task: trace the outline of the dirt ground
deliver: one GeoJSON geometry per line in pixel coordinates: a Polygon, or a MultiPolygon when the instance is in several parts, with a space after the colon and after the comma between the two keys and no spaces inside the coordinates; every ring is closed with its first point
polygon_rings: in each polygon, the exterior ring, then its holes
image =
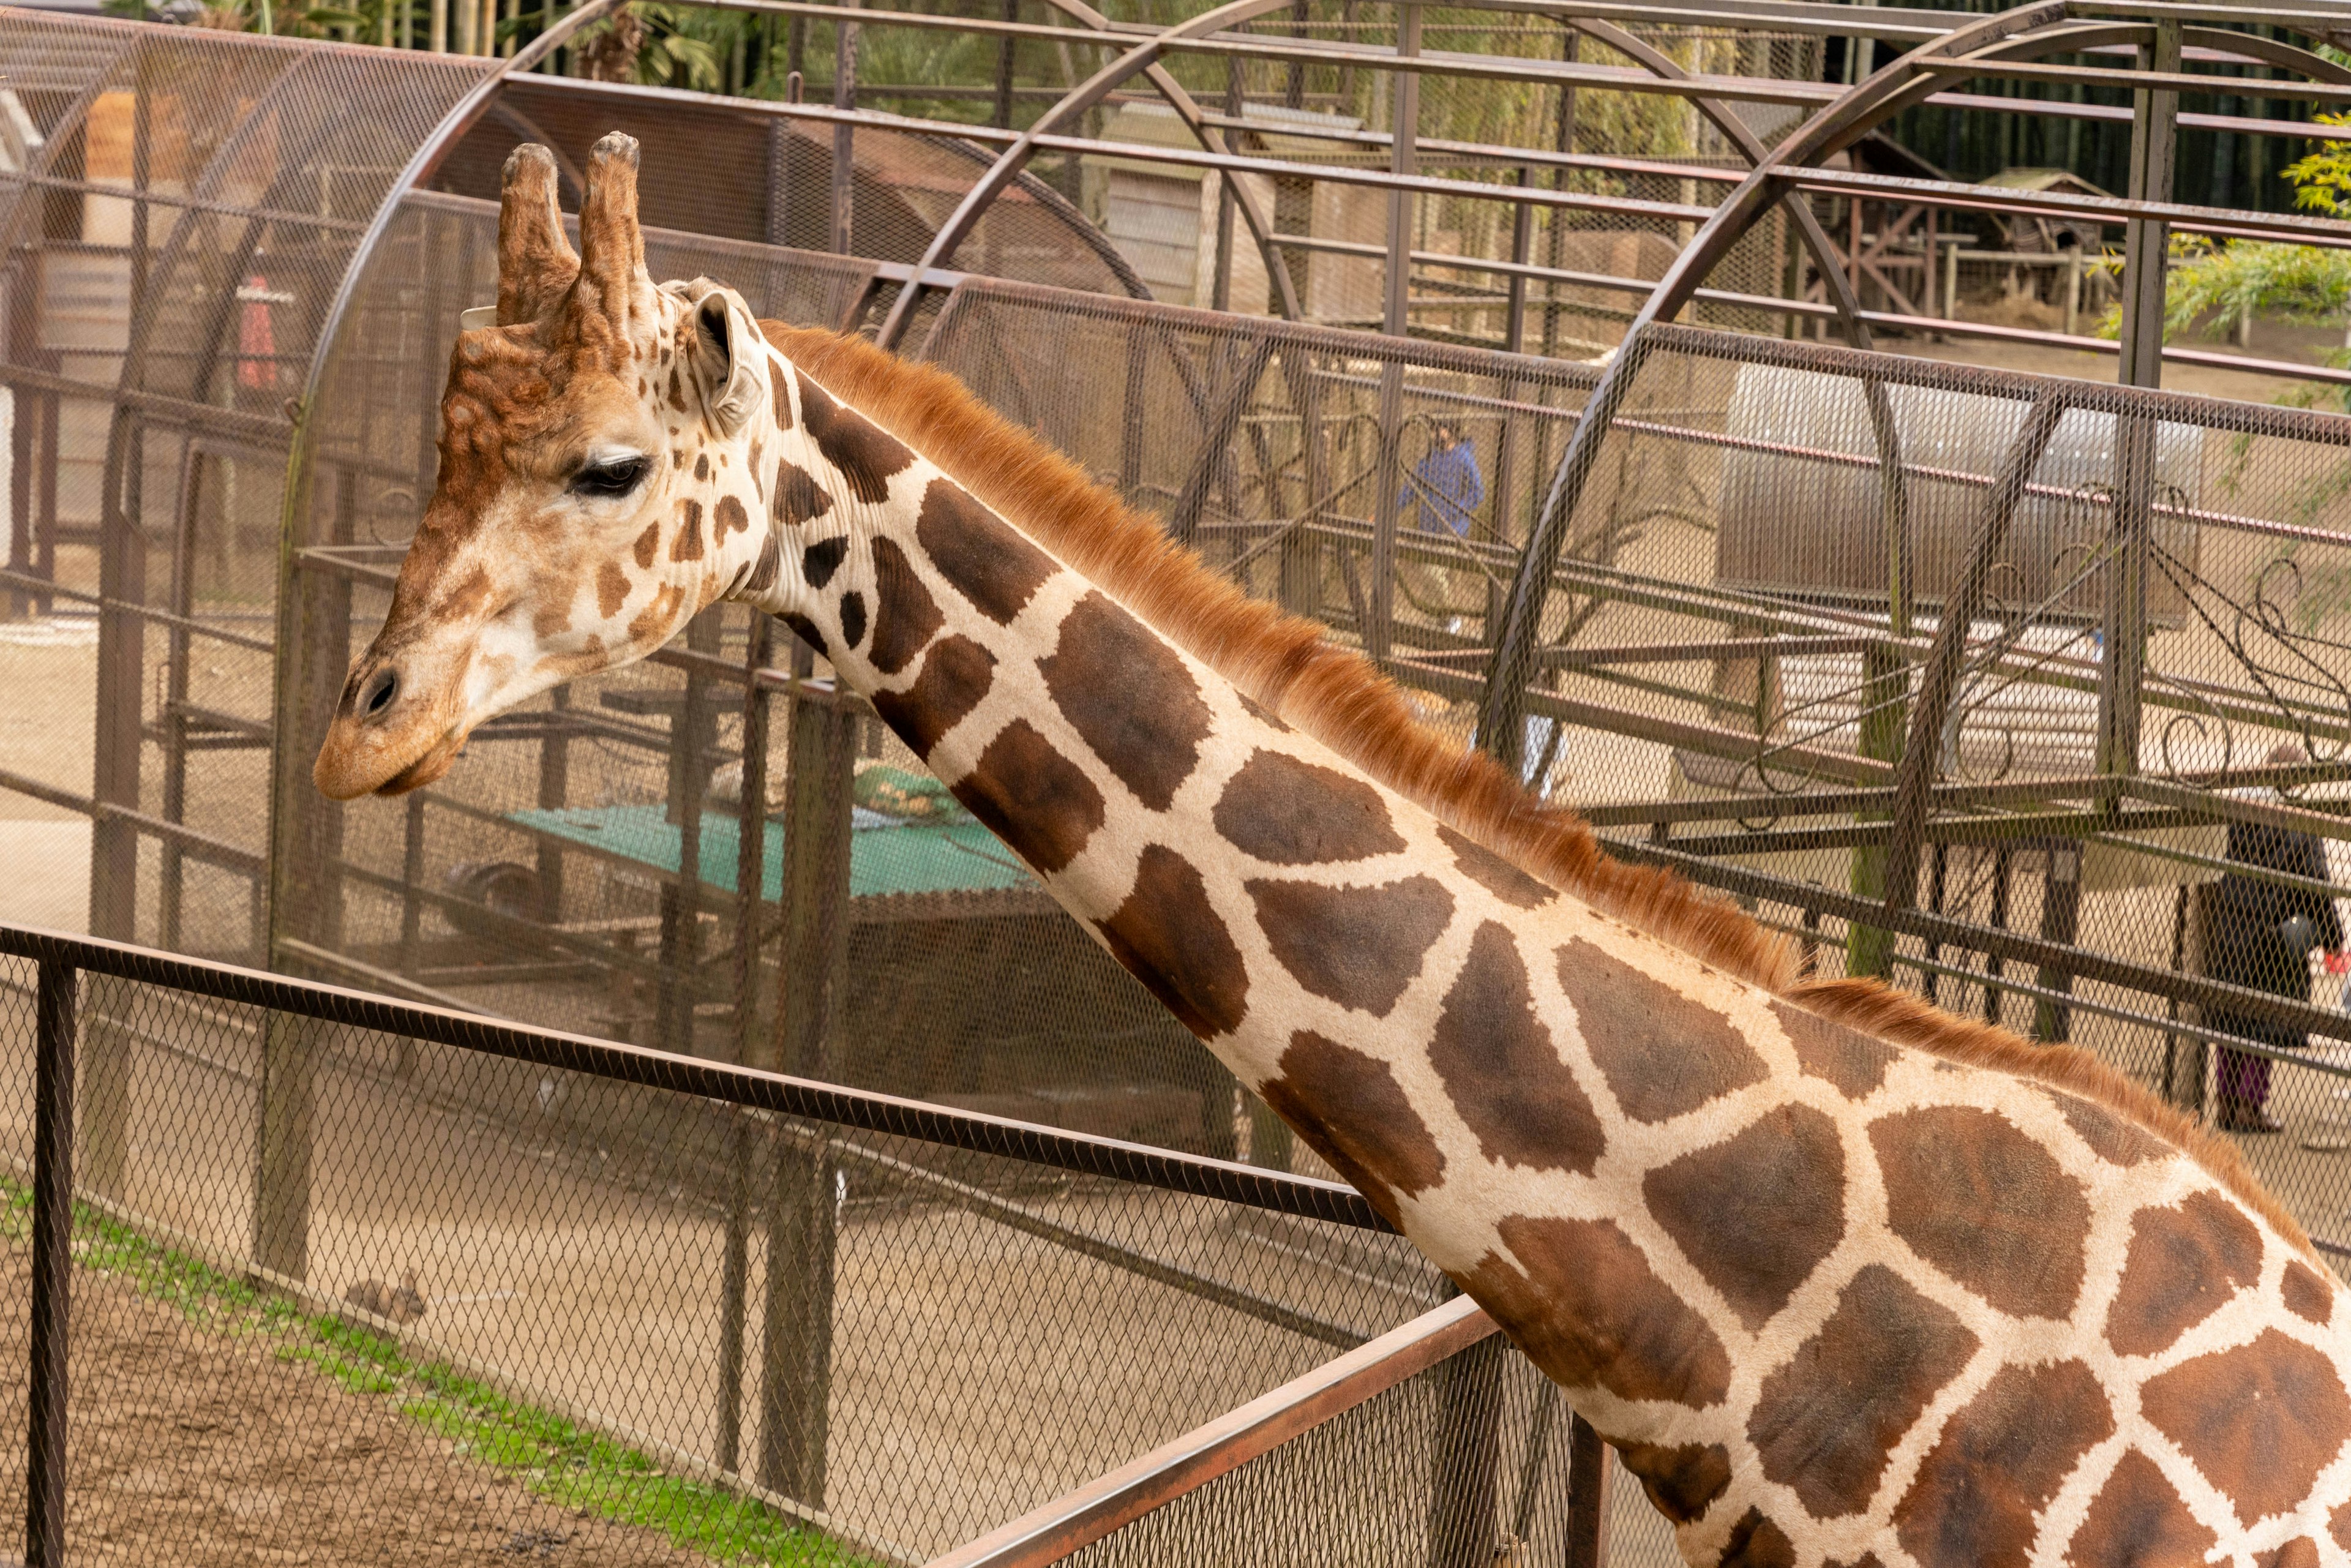
{"type": "MultiPolygon", "coordinates": [[[[454,1454],[451,1446],[380,1400],[349,1392],[306,1364],[278,1361],[264,1346],[234,1343],[111,1279],[78,1270],[73,1286],[68,1539],[76,1562],[184,1564],[188,1568],[270,1563],[401,1567],[433,1564],[682,1565],[704,1563],[651,1532],[558,1509],[532,1497],[510,1478],[454,1454]]],[[[24,1451],[26,1321],[14,1312],[0,1315],[0,1448],[11,1470],[24,1451]]],[[[29,1252],[20,1246],[0,1250],[0,1299],[24,1300],[30,1285],[29,1252]]],[[[21,1470],[8,1484],[10,1541],[21,1540],[21,1470]]]]}

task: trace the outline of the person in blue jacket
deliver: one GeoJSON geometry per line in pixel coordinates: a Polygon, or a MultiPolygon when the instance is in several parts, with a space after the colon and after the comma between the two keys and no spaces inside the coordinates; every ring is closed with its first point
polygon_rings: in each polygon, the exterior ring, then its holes
{"type": "MultiPolygon", "coordinates": [[[[1434,424],[1431,445],[1416,467],[1411,480],[1400,491],[1397,503],[1399,520],[1427,533],[1443,529],[1460,538],[1468,536],[1475,513],[1486,497],[1486,486],[1472,441],[1447,421],[1434,424]]],[[[1439,607],[1448,613],[1449,629],[1458,631],[1463,611],[1472,608],[1464,600],[1479,585],[1461,581],[1465,574],[1441,567],[1430,567],[1427,576],[1439,607]]]]}
{"type": "Polygon", "coordinates": [[[1472,440],[1460,434],[1454,425],[1441,422],[1435,425],[1431,446],[1414,471],[1413,480],[1400,491],[1397,504],[1400,517],[1417,505],[1417,527],[1426,532],[1443,528],[1458,537],[1468,536],[1474,514],[1485,498],[1485,485],[1472,440]]]}

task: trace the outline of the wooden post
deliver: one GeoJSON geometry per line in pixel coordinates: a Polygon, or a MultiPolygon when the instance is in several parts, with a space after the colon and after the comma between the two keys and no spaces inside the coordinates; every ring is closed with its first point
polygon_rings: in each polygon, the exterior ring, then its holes
{"type": "MultiPolygon", "coordinates": [[[[794,699],[790,720],[781,893],[778,1064],[785,1071],[820,1078],[835,1076],[835,1027],[847,969],[852,793],[860,719],[828,686],[809,683],[794,699]]],[[[768,1196],[758,1479],[760,1485],[820,1509],[825,1495],[839,1167],[823,1144],[805,1142],[788,1128],[777,1136],[768,1196]]]]}
{"type": "MultiPolygon", "coordinates": [[[[126,1197],[131,1091],[132,1040],[124,1030],[102,1025],[79,1031],[76,1078],[80,1142],[78,1178],[86,1191],[114,1201],[126,1197]]],[[[119,1007],[128,984],[97,976],[89,981],[93,1013],[109,1001],[119,1007]]]]}
{"type": "Polygon", "coordinates": [[[273,1010],[264,1027],[251,1249],[256,1264],[298,1281],[308,1279],[308,1228],[309,1217],[316,1072],[321,1026],[308,1019],[273,1010]]]}

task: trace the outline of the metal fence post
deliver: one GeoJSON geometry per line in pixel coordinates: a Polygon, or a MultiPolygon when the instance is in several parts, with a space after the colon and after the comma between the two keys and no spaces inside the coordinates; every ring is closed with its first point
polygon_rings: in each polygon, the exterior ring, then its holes
{"type": "MultiPolygon", "coordinates": [[[[1384,661],[1390,649],[1400,490],[1405,482],[1402,441],[1403,363],[1393,357],[1383,365],[1379,404],[1380,450],[1366,624],[1359,628],[1364,650],[1374,662],[1384,661]]],[[[1395,337],[1408,336],[1410,256],[1417,206],[1411,192],[1391,191],[1388,205],[1383,332],[1395,337]]],[[[1416,174],[1419,78],[1417,72],[1397,72],[1394,82],[1391,172],[1403,177],[1416,174]]],[[[1414,56],[1421,52],[1422,6],[1410,4],[1402,12],[1398,46],[1400,55],[1414,56]]]]}
{"type": "Polygon", "coordinates": [[[1458,1352],[1436,1370],[1440,1385],[1440,1414],[1430,1510],[1428,1568],[1489,1568],[1496,1560],[1499,1464],[1499,1423],[1501,1373],[1508,1342],[1491,1335],[1458,1352]]]}
{"type": "MultiPolygon", "coordinates": [[[[758,956],[763,929],[766,811],[771,692],[758,678],[771,657],[773,620],[755,609],[747,630],[745,663],[747,680],[742,706],[742,772],[737,820],[737,959],[735,979],[735,1061],[739,1065],[771,1066],[771,1031],[764,1026],[758,956]]],[[[714,1458],[726,1471],[740,1469],[741,1398],[748,1283],[748,1230],[752,1192],[751,1169],[757,1145],[752,1124],[737,1111],[729,1115],[729,1191],[722,1266],[720,1340],[714,1458]]]]}
{"type": "Polygon", "coordinates": [[[26,1568],[61,1568],[65,1561],[65,1488],[67,1463],[67,1394],[73,1190],[74,1072],[78,971],[68,965],[44,962],[37,968],[29,1370],[26,1568]]]}
{"type": "MultiPolygon", "coordinates": [[[[778,1047],[783,1071],[835,1080],[834,1024],[847,973],[852,785],[860,719],[834,695],[803,685],[791,706],[782,877],[778,1047]]],[[[805,1143],[788,1129],[778,1139],[768,1193],[758,1479],[762,1486],[821,1508],[825,1491],[839,1167],[823,1142],[805,1143]]]]}
{"type": "Polygon", "coordinates": [[[1603,1568],[1607,1560],[1607,1521],[1610,1478],[1607,1446],[1596,1429],[1579,1414],[1571,1418],[1569,1494],[1565,1568],[1603,1568]]]}

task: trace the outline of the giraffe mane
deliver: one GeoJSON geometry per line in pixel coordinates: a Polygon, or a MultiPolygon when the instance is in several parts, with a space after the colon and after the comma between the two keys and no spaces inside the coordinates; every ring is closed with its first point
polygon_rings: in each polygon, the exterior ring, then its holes
{"type": "Polygon", "coordinates": [[[963,487],[1261,705],[1453,828],[1544,882],[1715,967],[1844,1026],[1950,1061],[2030,1079],[2097,1103],[2186,1154],[2315,1263],[2307,1233],[2254,1176],[2237,1149],[2091,1053],[2073,1045],[2035,1045],[2001,1028],[1964,1019],[1870,978],[1801,981],[1792,942],[1669,870],[1627,864],[1612,857],[1576,811],[1536,799],[1495,761],[1414,717],[1395,685],[1359,653],[1330,642],[1320,626],[1246,594],[1035,436],[1004,420],[944,370],[904,361],[856,337],[763,321],[768,341],[831,392],[949,472],[963,487]]]}

